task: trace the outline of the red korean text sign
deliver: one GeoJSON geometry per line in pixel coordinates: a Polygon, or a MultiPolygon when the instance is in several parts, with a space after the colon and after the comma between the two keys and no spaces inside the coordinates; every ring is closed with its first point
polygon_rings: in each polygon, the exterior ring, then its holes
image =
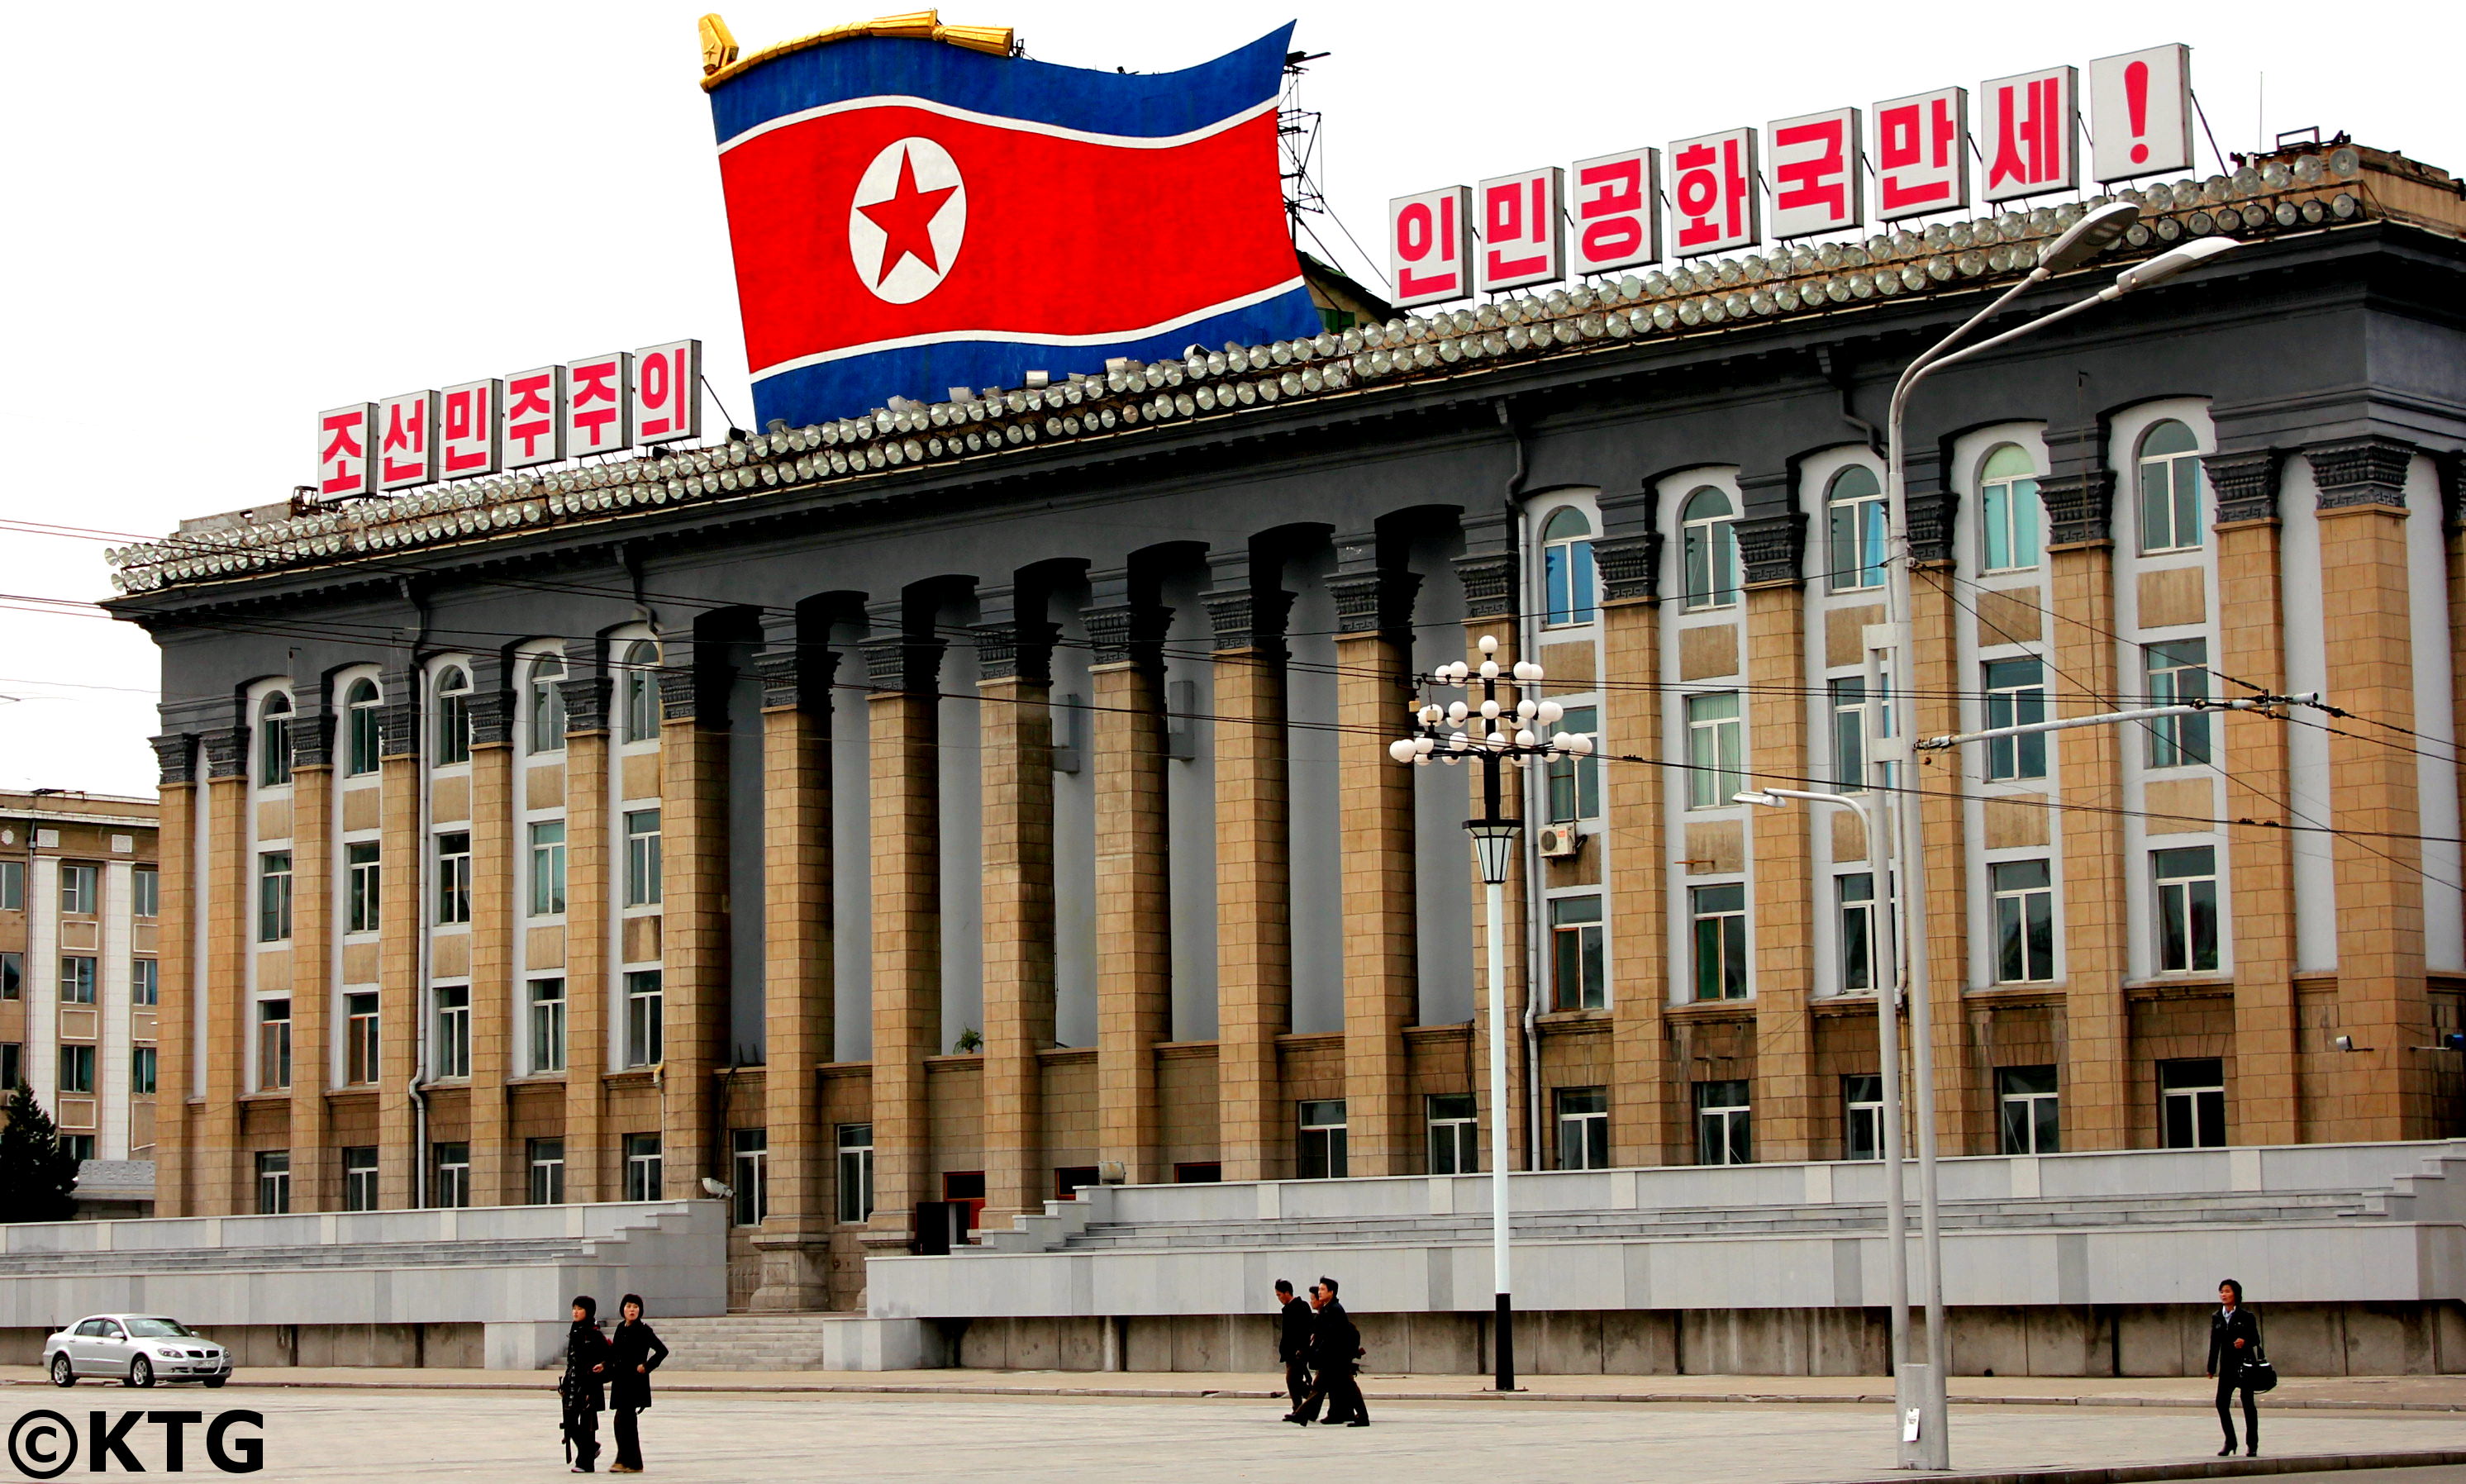
{"type": "Polygon", "coordinates": [[[1489,292],[1501,292],[1559,280],[1565,276],[1563,215],[1564,172],[1555,166],[1482,181],[1477,190],[1481,249],[1480,287],[1489,292]]]}
{"type": "Polygon", "coordinates": [[[2193,151],[2187,46],[2172,44],[2091,61],[2089,71],[2094,178],[2102,183],[2191,169],[2193,151]]]}
{"type": "Polygon", "coordinates": [[[1606,272],[1658,261],[1661,238],[1661,151],[1647,146],[1577,162],[1572,172],[1574,236],[1569,248],[1573,268],[1580,274],[1606,272]]]}
{"type": "Polygon", "coordinates": [[[496,474],[501,466],[498,416],[504,383],[493,378],[447,388],[438,393],[439,412],[437,444],[441,477],[450,479],[496,474]]]}
{"type": "Polygon", "coordinates": [[[567,384],[564,419],[566,451],[569,457],[612,453],[633,446],[633,356],[628,352],[612,352],[569,362],[566,371],[567,384]]]}
{"type": "Polygon", "coordinates": [[[1739,128],[1672,143],[1670,153],[1675,216],[1674,256],[1688,258],[1752,246],[1761,240],[1755,129],[1739,128]]]}
{"type": "Polygon", "coordinates": [[[633,399],[634,437],[644,446],[701,437],[700,348],[698,339],[642,348],[636,354],[633,399]]]}
{"type": "Polygon", "coordinates": [[[557,461],[566,457],[564,406],[566,398],[565,368],[552,366],[516,373],[504,378],[500,423],[504,468],[513,470],[557,461]]]}
{"type": "Polygon", "coordinates": [[[1392,199],[1389,204],[1390,271],[1397,307],[1408,307],[1467,298],[1473,292],[1470,268],[1472,206],[1470,190],[1458,185],[1392,199]]]}
{"type": "Polygon", "coordinates": [[[377,404],[377,487],[383,492],[429,483],[437,478],[435,427],[437,394],[433,391],[419,391],[387,398],[377,404]]]}
{"type": "Polygon", "coordinates": [[[2078,184],[2076,108],[2077,70],[2068,65],[1995,79],[1982,83],[1980,142],[1985,163],[1983,200],[1996,202],[2073,190],[2078,184]]]}
{"type": "Polygon", "coordinates": [[[1970,203],[1967,90],[1950,87],[1880,102],[1874,108],[1874,152],[1877,219],[1887,222],[1933,213],[1967,210],[1970,203]]]}
{"type": "Polygon", "coordinates": [[[1772,181],[1772,233],[1778,240],[1854,228],[1863,224],[1864,190],[1859,109],[1844,108],[1772,123],[1768,127],[1766,159],[1772,181]]]}
{"type": "Polygon", "coordinates": [[[323,412],[318,416],[319,492],[324,497],[366,496],[375,492],[374,463],[371,458],[376,413],[373,403],[359,403],[323,412]]]}

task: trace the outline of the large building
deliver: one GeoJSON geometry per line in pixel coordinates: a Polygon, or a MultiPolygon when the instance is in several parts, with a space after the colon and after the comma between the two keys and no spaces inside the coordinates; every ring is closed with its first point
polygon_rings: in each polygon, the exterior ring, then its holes
{"type": "MultiPolygon", "coordinates": [[[[1080,1185],[1444,1173],[1476,1168],[1489,1120],[1507,1119],[1520,1168],[1873,1158],[1885,897],[1854,814],[1734,803],[1754,783],[1879,795],[1859,750],[1864,628],[1881,618],[1884,404],[1902,365],[2030,266],[2072,205],[1717,262],[926,406],[340,506],[282,503],[185,524],[176,538],[122,553],[120,613],[164,650],[162,978],[161,1210],[173,1215],[732,1196],[731,1299],[782,1311],[857,1306],[866,1255],[907,1250],[919,1202],[959,1202],[996,1226],[1080,1185]],[[1488,1095],[1479,890],[1465,843],[1471,769],[1391,762],[1422,676],[1490,637],[1529,660],[1599,757],[1516,775],[1524,853],[1510,888],[1511,1100],[1488,1095]]],[[[2013,319],[2070,302],[2182,239],[2231,234],[2236,252],[1936,378],[1910,412],[1917,673],[1892,685],[1917,735],[2180,699],[2317,691],[2335,708],[2206,714],[2014,739],[1922,761],[1929,965],[1945,1154],[2426,1139],[2455,1132],[2466,1090],[2459,842],[2459,451],[2466,446],[2466,210],[2456,181],[2405,158],[2340,144],[2136,192],[2143,221],[2101,259],[2025,295],[2013,319]]]]}

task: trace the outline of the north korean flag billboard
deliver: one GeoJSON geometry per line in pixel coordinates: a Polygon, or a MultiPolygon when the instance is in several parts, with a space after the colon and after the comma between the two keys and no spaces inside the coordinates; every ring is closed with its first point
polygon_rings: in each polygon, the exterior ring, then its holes
{"type": "Polygon", "coordinates": [[[1177,357],[1190,344],[1258,343],[1319,331],[1289,234],[1278,160],[1277,99],[1290,26],[1214,61],[1175,74],[1138,75],[1070,68],[910,36],[861,36],[758,58],[709,85],[758,419],[798,424],[863,414],[895,395],[939,401],[954,387],[1020,386],[1026,371],[1101,371],[1110,357],[1177,357]]]}

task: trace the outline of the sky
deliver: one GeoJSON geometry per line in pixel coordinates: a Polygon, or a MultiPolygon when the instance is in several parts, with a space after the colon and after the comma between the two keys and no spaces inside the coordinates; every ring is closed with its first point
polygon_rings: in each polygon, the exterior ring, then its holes
{"type": "MultiPolygon", "coordinates": [[[[323,408],[625,348],[698,336],[720,404],[741,421],[751,413],[693,6],[633,1],[425,0],[419,7],[316,4],[15,6],[1,13],[1,190],[13,228],[0,248],[0,787],[150,794],[158,663],[146,634],[81,605],[109,595],[105,547],[167,532],[182,518],[272,502],[313,476],[312,416],[323,408]],[[27,526],[74,527],[110,540],[44,533],[27,526]]],[[[2219,147],[2231,152],[2306,124],[2466,171],[2466,126],[2451,74],[2466,26],[2455,4],[2406,0],[2335,17],[2311,5],[2137,2],[1883,8],[1768,0],[1726,22],[1705,11],[1565,0],[1527,11],[1491,4],[1221,0],[1207,7],[1079,0],[961,0],[945,22],[1016,26],[1031,56],[1066,65],[1168,72],[1214,57],[1291,19],[1311,62],[1302,101],[1324,115],[1318,175],[1336,218],[1375,249],[1389,196],[1712,131],[2177,41],[2191,46],[2193,85],[2219,147]]],[[[856,16],[847,3],[724,0],[723,15],[747,52],[856,16]]],[[[1324,219],[1316,229],[1356,273],[1370,268],[1324,219]]]]}

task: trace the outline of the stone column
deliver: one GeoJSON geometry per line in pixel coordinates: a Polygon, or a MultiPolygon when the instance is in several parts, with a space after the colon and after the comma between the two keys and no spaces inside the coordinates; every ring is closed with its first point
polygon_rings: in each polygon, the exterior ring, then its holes
{"type": "Polygon", "coordinates": [[[661,676],[662,836],[662,1188],[666,1199],[703,1199],[702,1177],[726,1178],[726,1170],[714,1167],[716,1076],[725,1064],[730,1012],[728,914],[723,906],[729,888],[727,670],[708,662],[706,642],[698,641],[690,666],[667,668],[661,676]]]}
{"type": "Polygon", "coordinates": [[[1328,583],[1336,607],[1341,844],[1346,1090],[1350,1173],[1356,1177],[1412,1174],[1420,1168],[1421,1137],[1412,1111],[1403,1030],[1416,1020],[1418,1005],[1414,772],[1387,755],[1389,742],[1405,734],[1411,698],[1411,610],[1419,575],[1384,565],[1375,535],[1338,539],[1338,572],[1328,583]]]}
{"type": "Polygon", "coordinates": [[[565,953],[567,1038],[563,1132],[567,1202],[578,1203],[601,1201],[618,1193],[602,1186],[616,1163],[608,1148],[603,1078],[607,1070],[611,991],[610,941],[616,896],[621,888],[621,841],[616,833],[610,808],[611,707],[613,686],[604,669],[604,649],[597,641],[575,641],[567,647],[568,680],[560,684],[568,721],[565,789],[569,847],[569,891],[565,953]]]}
{"type": "Polygon", "coordinates": [[[764,652],[756,663],[763,687],[766,1014],[765,1098],[767,1209],[753,1243],[760,1255],[760,1279],[751,1303],[757,1312],[810,1311],[827,1307],[832,1149],[825,1147],[818,1068],[832,1060],[835,1003],[829,743],[837,655],[826,646],[827,624],[794,615],[766,623],[764,652]]]}
{"type": "MultiPolygon", "coordinates": [[[[2055,735],[2057,797],[2066,807],[2059,812],[2065,958],[2064,1057],[2059,1083],[2063,1147],[2074,1152],[2130,1148],[2134,1100],[2125,981],[2129,969],[2126,873],[2119,806],[2123,801],[2120,730],[2090,726],[2055,735]]],[[[2114,710],[2119,685],[2111,520],[2115,477],[2101,466],[2043,481],[2040,489],[2049,524],[2052,612],[2074,620],[2053,623],[2050,682],[2051,717],[2059,719],[2114,710]]]]}
{"type": "Polygon", "coordinates": [[[291,1001],[293,1047],[288,1133],[292,1211],[328,1211],[339,1207],[339,1156],[331,1149],[326,1097],[331,1068],[330,1031],[335,956],[334,772],[331,761],[333,719],[323,686],[303,685],[295,712],[292,822],[295,892],[291,1001]]]}
{"type": "Polygon", "coordinates": [[[471,788],[472,909],[470,950],[471,1060],[468,1098],[472,1204],[492,1205],[508,1203],[510,1182],[523,1162],[509,1154],[507,1080],[515,1065],[511,940],[527,919],[527,855],[515,773],[514,707],[510,677],[502,665],[484,659],[473,665],[471,788]],[[518,851],[526,857],[525,868],[516,868],[518,851]]]}
{"type": "Polygon", "coordinates": [[[156,1144],[156,1212],[166,1217],[194,1214],[191,1172],[191,1091],[195,1042],[195,1011],[202,989],[193,937],[204,884],[197,879],[195,823],[198,759],[196,738],[182,732],[152,737],[159,766],[158,843],[159,877],[156,1144]]]}
{"type": "Polygon", "coordinates": [[[1282,1176],[1287,1117],[1277,1040],[1291,1024],[1290,824],[1283,629],[1292,596],[1278,587],[1282,562],[1246,553],[1219,565],[1214,589],[1202,597],[1214,628],[1216,839],[1218,868],[1219,1096],[1222,1176],[1227,1180],[1266,1180],[1282,1176]]]}
{"type": "Polygon", "coordinates": [[[417,1064],[418,1025],[426,986],[420,982],[421,940],[428,930],[430,879],[429,842],[422,830],[424,725],[419,700],[422,677],[415,669],[387,673],[383,683],[387,694],[380,771],[380,992],[378,1108],[380,1207],[406,1209],[417,1203],[417,1172],[427,1154],[418,1145],[417,1120],[410,1093],[417,1064]]]}
{"type": "MultiPolygon", "coordinates": [[[[1754,1156],[1760,1162],[1813,1158],[1820,1108],[1814,1090],[1812,828],[1830,826],[1809,817],[1822,807],[1749,810],[1749,885],[1756,1068],[1751,1100],[1754,1156]]],[[[1747,765],[1752,780],[1797,788],[1811,775],[1807,733],[1805,621],[1803,569],[1805,514],[1790,509],[1739,521],[1737,530],[1744,591],[1747,765]]]]}
{"type": "Polygon", "coordinates": [[[2340,1058],[2322,1094],[2338,1114],[2320,1120],[2320,1136],[2330,1139],[2386,1140],[2437,1137],[2432,1075],[2424,1054],[2407,1048],[2430,1044],[2432,1027],[2425,970],[2420,834],[2424,833],[2414,752],[2409,737],[2415,719],[2405,484],[2415,449],[2396,439],[2370,436],[2306,449],[2317,485],[2326,665],[2340,706],[2354,715],[2330,736],[2330,824],[2348,833],[2332,837],[2338,911],[2338,1026],[2361,1049],[2340,1058]]]}
{"type": "Polygon", "coordinates": [[[1162,707],[1159,646],[1170,614],[1156,599],[1153,585],[1118,575],[1096,578],[1084,618],[1092,649],[1095,883],[1097,901],[1098,1098],[1101,1158],[1122,1162],[1132,1183],[1163,1180],[1155,1046],[1170,1035],[1171,1001],[1168,861],[1165,793],[1166,738],[1162,707]]]}
{"type": "Polygon", "coordinates": [[[246,1214],[254,1212],[248,1180],[240,1169],[239,1099],[243,1091],[246,1045],[246,956],[249,953],[251,895],[248,828],[247,731],[237,726],[209,731],[205,739],[209,771],[209,863],[207,962],[199,987],[206,1000],[204,1104],[191,1120],[192,1205],[200,1214],[246,1214]]]}
{"type": "Polygon", "coordinates": [[[982,1229],[1005,1230],[1019,1214],[1040,1212],[1049,1185],[1044,1174],[1040,1052],[1056,1039],[1054,844],[1050,655],[1052,634],[1042,588],[1029,588],[1015,596],[990,590],[979,594],[981,623],[975,627],[979,709],[984,1037],[982,1107],[987,1192],[982,1229]]]}
{"type": "Polygon", "coordinates": [[[877,1204],[864,1244],[875,1250],[894,1250],[910,1241],[915,1202],[932,1197],[928,1179],[930,1140],[924,1061],[940,1047],[940,888],[936,694],[942,642],[928,628],[904,633],[895,610],[881,637],[865,641],[869,716],[873,1046],[871,1087],[877,1204]]]}
{"type": "MultiPolygon", "coordinates": [[[[2293,865],[2289,831],[2230,824],[2228,828],[2229,922],[2234,976],[2234,1077],[2231,1085],[2230,1137],[2239,1144],[2294,1143],[2303,1138],[2305,1091],[2298,1049],[2293,865]]],[[[2210,456],[2202,461],[2215,496],[2221,671],[2273,691],[2283,691],[2287,680],[2277,496],[2280,460],[2275,450],[2210,456]]],[[[2253,712],[2225,713],[2222,761],[2230,796],[2227,817],[2278,817],[2290,786],[2287,723],[2253,712]]]]}
{"type": "MultiPolygon", "coordinates": [[[[1603,760],[1600,763],[1604,798],[1603,870],[1612,983],[1611,1163],[1615,1166],[1667,1164],[1682,1144],[1684,1080],[1671,1075],[1665,1026],[1670,953],[1663,771],[1657,764],[1603,760]]],[[[1598,540],[1594,549],[1601,585],[1603,631],[1602,751],[1655,758],[1662,753],[1661,617],[1656,583],[1663,538],[1648,528],[1598,540]]]]}

